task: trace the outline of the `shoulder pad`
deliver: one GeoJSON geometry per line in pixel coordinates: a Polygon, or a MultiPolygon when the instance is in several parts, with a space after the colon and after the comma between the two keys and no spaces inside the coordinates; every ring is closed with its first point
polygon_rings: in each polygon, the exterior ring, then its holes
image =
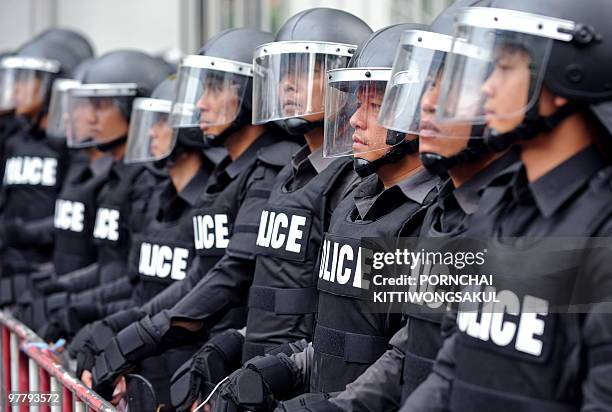
{"type": "Polygon", "coordinates": [[[279,141],[279,142],[272,144],[261,149],[257,152],[257,159],[263,162],[275,166],[283,167],[289,163],[293,154],[299,150],[300,146],[296,143],[288,141],[279,141]]]}

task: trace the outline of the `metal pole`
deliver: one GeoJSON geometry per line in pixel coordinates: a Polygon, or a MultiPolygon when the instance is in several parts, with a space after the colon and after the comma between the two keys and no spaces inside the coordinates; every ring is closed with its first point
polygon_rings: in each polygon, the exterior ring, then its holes
{"type": "MultiPolygon", "coordinates": [[[[18,382],[18,393],[27,393],[30,391],[29,386],[29,364],[28,357],[18,348],[17,352],[18,356],[19,377],[18,382]]],[[[29,408],[28,403],[22,403],[19,408],[20,412],[28,412],[29,408]]],[[[17,342],[19,345],[19,341],[17,338],[17,342]]]]}
{"type": "MultiPolygon", "coordinates": [[[[50,389],[52,393],[56,393],[60,392],[61,388],[61,387],[59,383],[55,377],[51,376],[50,379],[50,389]]],[[[54,404],[51,408],[51,412],[62,412],[62,405],[64,400],[62,398],[60,405],[54,404]]]]}
{"type": "MultiPolygon", "coordinates": [[[[19,392],[19,363],[19,353],[18,338],[15,334],[11,333],[10,336],[10,385],[9,392],[19,392]]],[[[18,411],[18,407],[16,406],[11,408],[14,412],[18,411]]]]}
{"type": "MultiPolygon", "coordinates": [[[[47,371],[43,368],[39,368],[39,386],[41,394],[50,394],[50,377],[47,371]]],[[[45,403],[40,405],[39,412],[51,412],[51,408],[49,404],[45,403]]]]}
{"type": "MultiPolygon", "coordinates": [[[[35,361],[29,358],[28,362],[29,372],[28,370],[29,382],[29,392],[40,392],[39,377],[39,370],[37,365],[35,361]]],[[[30,412],[40,412],[39,404],[35,404],[30,406],[30,412]]]]}
{"type": "Polygon", "coordinates": [[[77,412],[85,412],[86,408],[85,404],[84,403],[79,401],[75,396],[74,399],[74,411],[77,412]]]}
{"type": "Polygon", "coordinates": [[[62,412],[72,412],[73,410],[73,395],[71,391],[66,387],[62,385],[62,412]]]}
{"type": "Polygon", "coordinates": [[[5,327],[1,327],[1,334],[0,339],[2,343],[1,361],[2,369],[1,373],[2,391],[4,395],[0,401],[0,406],[2,406],[4,410],[8,410],[8,394],[10,391],[10,343],[10,334],[9,329],[5,327]]]}

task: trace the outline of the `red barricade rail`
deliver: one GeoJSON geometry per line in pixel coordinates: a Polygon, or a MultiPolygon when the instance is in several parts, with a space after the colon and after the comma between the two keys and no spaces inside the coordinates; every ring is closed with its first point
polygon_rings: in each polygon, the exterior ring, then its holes
{"type": "Polygon", "coordinates": [[[66,370],[62,366],[49,351],[33,344],[44,343],[33,331],[6,312],[0,311],[0,372],[0,411],[37,412],[82,412],[86,411],[107,412],[116,412],[115,408],[96,393],[87,387],[71,373],[66,370]],[[60,403],[21,404],[10,408],[9,393],[40,393],[44,394],[55,393],[59,394],[60,403]]]}

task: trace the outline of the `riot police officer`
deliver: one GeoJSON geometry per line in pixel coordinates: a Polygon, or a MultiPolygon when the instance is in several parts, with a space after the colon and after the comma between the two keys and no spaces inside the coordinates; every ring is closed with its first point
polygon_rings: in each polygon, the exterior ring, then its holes
{"type": "Polygon", "coordinates": [[[277,33],[275,42],[259,46],[255,51],[254,87],[256,91],[254,103],[256,122],[262,122],[277,119],[291,134],[304,133],[307,144],[294,155],[290,164],[283,168],[274,183],[271,194],[260,216],[256,244],[257,256],[253,273],[243,273],[243,280],[235,285],[242,289],[252,283],[249,290],[247,326],[244,338],[239,331],[228,331],[213,338],[189,361],[179,369],[173,378],[172,397],[174,406],[182,410],[187,410],[198,397],[204,398],[211,387],[238,367],[241,362],[281,346],[287,351],[298,350],[299,344],[292,349],[294,340],[311,341],[316,309],[316,287],[314,274],[322,236],[328,227],[331,214],[341,200],[348,195],[358,180],[353,170],[351,158],[323,158],[323,138],[324,100],[320,88],[326,81],[326,68],[347,66],[353,47],[346,44],[357,44],[371,34],[371,30],[360,19],[343,11],[331,9],[309,9],[290,18],[277,33]],[[326,20],[335,22],[343,30],[321,23],[326,20]],[[273,90],[272,94],[263,94],[262,90],[273,90]],[[311,108],[305,103],[310,98],[311,108]]]}
{"type": "MultiPolygon", "coordinates": [[[[452,45],[452,22],[459,8],[473,4],[473,0],[457,2],[438,16],[427,31],[406,31],[401,38],[390,83],[387,88],[381,111],[381,123],[392,129],[410,133],[419,133],[419,149],[422,162],[433,174],[448,173],[449,177],[441,186],[437,201],[428,208],[419,237],[433,240],[439,248],[443,239],[459,237],[466,232],[466,219],[476,211],[479,205],[481,190],[493,180],[510,179],[519,166],[517,153],[514,149],[505,154],[499,154],[488,148],[481,136],[474,136],[470,127],[456,130],[434,121],[443,66],[452,45]],[[406,74],[416,67],[426,73],[418,81],[406,74]],[[411,101],[421,95],[418,105],[411,101]]],[[[442,340],[440,326],[443,314],[432,311],[427,313],[407,305],[404,317],[405,326],[390,339],[391,347],[374,364],[337,396],[309,406],[310,410],[396,410],[407,397],[428,375],[442,340]]],[[[291,411],[291,405],[284,406],[291,411]]]]}
{"type": "Polygon", "coordinates": [[[610,278],[606,269],[607,247],[589,250],[580,246],[583,238],[610,236],[610,167],[596,145],[598,139],[610,139],[608,106],[611,95],[600,88],[608,81],[610,44],[605,40],[608,29],[605,3],[591,2],[588,7],[571,2],[551,2],[494,1],[485,3],[492,8],[474,7],[459,14],[457,32],[477,54],[452,54],[447,63],[440,87],[439,115],[451,125],[461,122],[486,126],[485,133],[494,148],[518,144],[523,166],[509,185],[493,181],[482,195],[482,207],[469,218],[467,234],[491,237],[487,268],[493,268],[500,303],[492,308],[460,306],[455,316],[448,316],[448,333],[430,376],[408,398],[401,410],[435,410],[470,411],[485,408],[499,411],[536,410],[608,410],[612,394],[609,373],[610,314],[597,305],[610,299],[610,278]],[[470,93],[465,90],[448,99],[449,93],[464,86],[470,81],[470,93]],[[559,248],[555,241],[557,236],[572,237],[559,248]],[[572,308],[573,303],[587,304],[581,308],[572,308]]]}
{"type": "Polygon", "coordinates": [[[385,351],[389,338],[399,327],[399,318],[366,310],[370,286],[367,266],[362,267],[362,256],[369,256],[369,243],[363,243],[363,238],[395,237],[404,224],[418,231],[425,209],[435,196],[438,179],[422,168],[419,160],[415,136],[391,131],[379,125],[377,121],[386,84],[389,79],[396,45],[403,30],[423,27],[417,25],[403,24],[380,29],[359,46],[347,69],[336,69],[328,72],[328,90],[326,95],[325,154],[329,156],[353,156],[355,171],[365,177],[352,196],[342,201],[332,216],[329,230],[323,241],[318,273],[318,308],[313,343],[301,353],[288,357],[283,354],[255,358],[229,377],[220,392],[223,397],[243,407],[268,409],[274,404],[273,400],[286,399],[303,392],[327,393],[340,390],[357,377],[385,351]]]}
{"type": "MultiPolygon", "coordinates": [[[[146,207],[152,191],[158,179],[147,169],[141,166],[127,165],[123,162],[132,104],[137,96],[148,96],[157,84],[168,75],[166,67],[148,55],[135,51],[108,52],[87,65],[80,85],[70,88],[68,92],[67,112],[69,121],[66,128],[68,146],[77,149],[95,148],[108,154],[113,160],[107,181],[99,190],[95,201],[96,209],[92,237],[97,250],[97,264],[81,269],[78,273],[70,272],[59,278],[65,291],[31,302],[24,302],[23,318],[30,319],[31,326],[39,328],[52,312],[65,306],[70,298],[69,293],[76,293],[114,280],[125,272],[131,234],[140,231],[144,227],[146,207]]],[[[123,290],[121,294],[126,295],[130,292],[123,290]]]]}
{"type": "MultiPolygon", "coordinates": [[[[221,33],[208,41],[197,56],[187,56],[183,61],[176,98],[170,116],[170,123],[178,127],[199,127],[210,145],[225,145],[230,156],[221,163],[215,172],[192,219],[196,259],[185,278],[163,293],[162,302],[167,298],[171,303],[184,295],[217,261],[216,270],[241,271],[252,264],[253,256],[252,247],[259,217],[259,211],[268,195],[271,182],[290,156],[297,148],[296,144],[286,140],[285,133],[270,125],[254,125],[250,123],[251,104],[252,52],[256,46],[271,40],[271,35],[260,31],[247,29],[233,29],[221,33]]],[[[224,311],[216,317],[216,327],[220,330],[244,324],[245,308],[239,307],[234,310],[224,311]]],[[[113,345],[122,345],[124,335],[122,331],[110,345],[111,355],[124,356],[113,345]]],[[[151,317],[145,318],[124,330],[128,331],[150,326],[151,317]]],[[[98,381],[103,382],[116,371],[97,369],[100,373],[98,381]]],[[[213,279],[231,279],[231,275],[208,276],[213,279]]],[[[123,362],[135,362],[124,357],[123,362]]]]}
{"type": "Polygon", "coordinates": [[[2,189],[2,215],[3,221],[1,233],[4,249],[3,265],[5,277],[19,272],[33,270],[37,264],[41,264],[49,260],[52,249],[52,239],[49,231],[40,230],[51,226],[54,203],[68,165],[68,158],[64,143],[46,139],[44,134],[52,83],[58,77],[67,77],[82,59],[72,49],[58,42],[42,38],[22,46],[13,56],[2,59],[2,75],[6,77],[3,93],[15,109],[15,115],[23,119],[24,125],[5,141],[5,172],[2,189]]]}
{"type": "Polygon", "coordinates": [[[112,303],[108,293],[103,301],[91,302],[91,291],[83,295],[74,296],[70,304],[53,315],[49,327],[41,336],[50,341],[63,336],[69,338],[84,324],[100,318],[122,306],[136,305],[144,287],[155,290],[165,286],[165,282],[183,277],[193,257],[193,237],[190,231],[184,230],[184,226],[191,221],[190,212],[195,205],[216,163],[223,157],[223,152],[217,155],[214,150],[203,152],[206,146],[199,134],[181,130],[177,133],[167,124],[175,85],[174,77],[165,80],[154,91],[151,98],[137,98],[133,104],[125,160],[127,164],[154,163],[167,169],[170,179],[156,189],[147,208],[149,219],[141,233],[134,234],[130,247],[128,270],[128,279],[122,278],[110,286],[101,286],[107,291],[115,287],[122,293],[125,288],[132,289],[135,296],[128,297],[127,302],[112,303]],[[151,285],[146,285],[149,277],[157,274],[159,279],[151,285]],[[137,282],[138,273],[147,276],[137,282]]]}

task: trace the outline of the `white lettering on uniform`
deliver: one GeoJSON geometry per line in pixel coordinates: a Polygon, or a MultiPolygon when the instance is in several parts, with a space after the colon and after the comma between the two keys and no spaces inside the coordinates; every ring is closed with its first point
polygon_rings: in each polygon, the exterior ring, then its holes
{"type": "Polygon", "coordinates": [[[120,215],[118,210],[103,208],[99,208],[97,211],[95,224],[93,236],[99,239],[103,239],[113,241],[117,241],[119,238],[119,219],[120,215]]]}
{"type": "Polygon", "coordinates": [[[457,318],[458,329],[472,337],[485,341],[490,341],[496,345],[502,347],[508,346],[514,340],[514,348],[518,351],[536,356],[541,356],[544,342],[536,337],[544,335],[545,321],[537,316],[548,316],[548,301],[527,294],[523,299],[522,308],[518,297],[513,291],[504,290],[496,293],[497,298],[496,302],[486,304],[480,311],[459,311],[457,318]],[[518,322],[510,321],[505,315],[519,316],[518,322]]]}
{"type": "Polygon", "coordinates": [[[188,249],[178,247],[172,248],[170,246],[154,244],[143,242],[141,245],[139,260],[139,273],[147,276],[158,277],[164,279],[169,276],[174,280],[181,280],[185,278],[189,253],[188,249]]]}
{"type": "Polygon", "coordinates": [[[54,224],[55,227],[62,230],[69,230],[75,232],[83,232],[84,216],[85,207],[83,203],[79,202],[61,199],[57,199],[55,207],[54,224]]]}
{"type": "Polygon", "coordinates": [[[343,285],[348,284],[351,279],[353,280],[351,285],[356,288],[369,289],[370,281],[364,278],[364,274],[369,275],[371,271],[371,265],[366,263],[364,259],[371,259],[373,254],[371,250],[362,247],[357,248],[357,255],[355,260],[355,250],[351,245],[347,244],[340,245],[339,243],[324,239],[319,270],[319,277],[327,281],[343,285]]]}
{"type": "Polygon", "coordinates": [[[256,244],[262,247],[276,249],[284,248],[287,252],[300,253],[302,246],[298,241],[303,239],[304,235],[302,228],[306,225],[306,218],[298,215],[290,215],[263,210],[261,216],[256,244]]]}
{"type": "Polygon", "coordinates": [[[217,248],[222,249],[226,248],[229,242],[229,237],[228,216],[225,214],[216,214],[214,215],[199,215],[193,217],[194,239],[195,248],[199,250],[217,248]]]}
{"type": "Polygon", "coordinates": [[[14,157],[7,160],[5,167],[4,183],[8,185],[26,184],[31,185],[54,186],[56,183],[57,159],[53,158],[30,157],[26,156],[24,157],[14,157]]]}

